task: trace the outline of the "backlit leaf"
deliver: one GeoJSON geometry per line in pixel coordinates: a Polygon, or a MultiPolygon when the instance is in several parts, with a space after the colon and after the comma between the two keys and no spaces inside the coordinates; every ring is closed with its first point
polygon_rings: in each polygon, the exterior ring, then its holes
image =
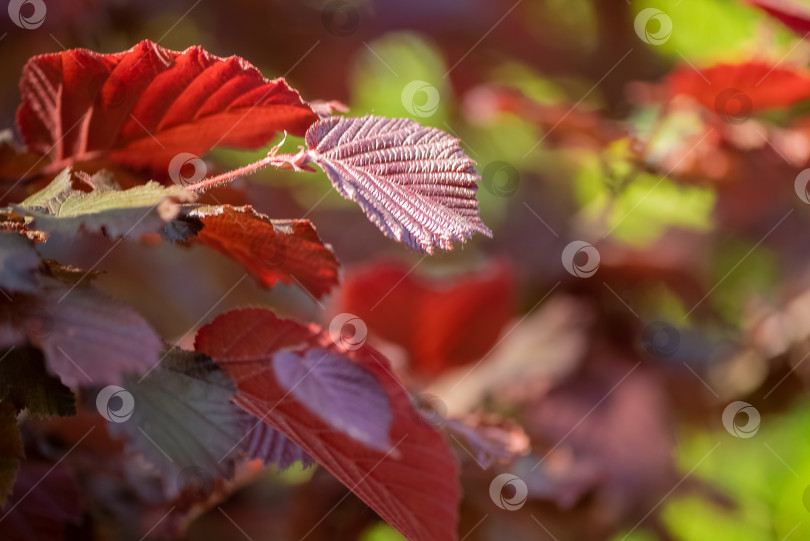
{"type": "Polygon", "coordinates": [[[476,196],[478,176],[473,166],[473,162],[460,148],[458,139],[441,130],[422,126],[413,120],[367,116],[360,118],[330,117],[311,126],[307,132],[308,158],[322,168],[342,196],[359,204],[369,219],[386,235],[416,250],[432,253],[435,248],[451,250],[453,241],[465,242],[475,232],[491,236],[491,232],[479,218],[476,196]]]}
{"type": "Polygon", "coordinates": [[[188,213],[189,217],[199,219],[203,228],[190,240],[210,247],[238,261],[267,287],[280,281],[287,284],[299,284],[315,297],[321,297],[338,283],[338,263],[331,249],[321,241],[309,220],[272,220],[249,207],[233,207],[226,205],[219,207],[203,207],[188,213]]]}
{"type": "Polygon", "coordinates": [[[168,167],[173,157],[182,152],[201,155],[216,145],[255,149],[269,142],[277,131],[285,130],[299,136],[318,117],[282,79],[268,80],[253,66],[240,57],[218,58],[197,45],[181,51],[170,51],[146,39],[126,52],[101,54],[82,48],[35,56],[25,65],[20,85],[23,100],[17,111],[17,123],[24,140],[30,149],[47,154],[53,162],[68,164],[80,160],[106,158],[135,166],[168,167]]]}
{"type": "Polygon", "coordinates": [[[504,326],[513,315],[513,285],[509,269],[503,265],[493,265],[481,272],[443,277],[422,277],[411,271],[407,265],[390,262],[383,262],[349,271],[338,294],[336,311],[356,315],[367,325],[372,334],[404,348],[408,355],[409,368],[416,374],[431,377],[448,369],[481,359],[495,344],[504,326]]]}

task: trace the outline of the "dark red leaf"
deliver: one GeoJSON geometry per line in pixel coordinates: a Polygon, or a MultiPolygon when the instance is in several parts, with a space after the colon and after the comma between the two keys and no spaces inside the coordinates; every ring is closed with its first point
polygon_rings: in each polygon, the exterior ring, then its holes
{"type": "Polygon", "coordinates": [[[7,541],[55,541],[63,539],[66,523],[77,524],[81,517],[80,498],[79,489],[73,476],[66,466],[58,464],[53,465],[38,461],[30,461],[23,464],[17,476],[13,492],[4,510],[0,512],[0,539],[7,541]]]}
{"type": "Polygon", "coordinates": [[[492,237],[491,232],[479,218],[476,196],[478,176],[473,166],[473,162],[460,148],[458,139],[437,128],[424,127],[412,120],[368,116],[360,118],[330,117],[311,126],[305,135],[308,147],[307,159],[316,163],[324,170],[339,193],[344,197],[358,203],[371,221],[386,235],[416,250],[432,253],[434,248],[452,249],[452,240],[464,242],[476,232],[492,237]]]}
{"type": "Polygon", "coordinates": [[[504,326],[514,313],[512,276],[505,265],[495,265],[480,273],[440,278],[425,278],[412,273],[407,265],[391,262],[386,262],[348,272],[340,290],[336,311],[354,314],[362,319],[374,335],[403,347],[409,355],[409,365],[414,372],[426,376],[434,376],[442,371],[480,359],[494,346],[504,326]]]}
{"type": "Polygon", "coordinates": [[[268,310],[252,309],[226,313],[201,329],[196,338],[196,349],[213,357],[238,384],[236,402],[247,411],[290,438],[368,504],[377,513],[412,541],[442,541],[455,539],[460,492],[457,482],[458,467],[442,436],[419,422],[408,395],[392,375],[384,359],[368,346],[345,353],[332,343],[327,333],[314,326],[306,327],[290,320],[281,320],[268,310]],[[367,446],[341,431],[335,430],[278,382],[272,364],[274,354],[291,348],[299,349],[322,348],[350,359],[372,374],[387,395],[393,418],[389,436],[394,447],[387,453],[367,446]]]}
{"type": "Polygon", "coordinates": [[[257,148],[267,144],[280,129],[300,136],[318,117],[282,79],[266,80],[255,67],[238,57],[218,58],[196,45],[181,52],[167,50],[146,39],[126,52],[102,55],[82,48],[35,56],[25,65],[21,82],[22,102],[17,111],[17,120],[20,131],[28,148],[48,155],[54,163],[108,157],[115,161],[138,166],[166,168],[174,156],[181,152],[202,155],[216,145],[257,148]]]}
{"type": "Polygon", "coordinates": [[[265,285],[270,286],[280,281],[287,284],[298,283],[316,298],[322,296],[338,283],[338,263],[331,249],[323,244],[310,220],[272,220],[248,207],[237,208],[224,206],[209,214],[204,208],[194,212],[190,216],[200,218],[203,227],[192,241],[206,245],[238,261],[265,285]]]}
{"type": "MultiPolygon", "coordinates": [[[[717,111],[718,107],[725,107],[723,101],[738,100],[738,106],[748,109],[752,112],[776,108],[788,107],[796,103],[810,98],[810,72],[802,68],[788,68],[755,60],[746,63],[734,65],[720,64],[698,71],[690,66],[682,66],[674,71],[668,78],[667,85],[672,94],[682,94],[692,96],[705,107],[710,110],[717,111]]],[[[725,114],[722,110],[717,114],[725,114]]]]}

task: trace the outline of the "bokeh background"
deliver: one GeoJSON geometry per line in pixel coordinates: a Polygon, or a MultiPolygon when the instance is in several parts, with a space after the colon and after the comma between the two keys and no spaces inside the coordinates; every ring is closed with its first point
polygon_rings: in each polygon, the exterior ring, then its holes
{"type": "MultiPolygon", "coordinates": [[[[338,197],[322,173],[305,175],[265,170],[213,194],[225,203],[252,205],[273,218],[310,218],[343,265],[344,285],[322,306],[294,286],[263,290],[249,281],[239,282],[239,266],[213,253],[125,243],[105,259],[98,284],[138,309],[161,334],[188,346],[187,328],[233,306],[267,305],[297,318],[328,322],[331,314],[352,311],[367,322],[370,342],[390,356],[411,389],[433,399],[441,416],[492,416],[516,449],[528,437],[531,451],[484,468],[457,442],[464,490],[458,537],[465,539],[778,541],[810,539],[810,362],[810,200],[795,181],[810,159],[810,101],[778,98],[792,88],[765,79],[785,68],[804,73],[810,58],[810,44],[762,10],[735,0],[628,1],[622,0],[432,0],[384,1],[165,0],[117,1],[47,2],[47,18],[38,29],[22,30],[1,16],[0,128],[13,129],[21,68],[31,55],[77,47],[103,52],[120,52],[147,38],[177,51],[196,44],[219,56],[240,55],[271,78],[283,76],[308,100],[340,100],[353,115],[406,116],[457,135],[482,176],[479,198],[482,218],[495,234],[426,258],[384,238],[353,204],[338,197]],[[762,82],[777,105],[760,109],[739,81],[715,79],[702,69],[754,61],[766,66],[762,82]],[[519,477],[529,495],[517,510],[502,509],[490,495],[490,482],[504,471],[519,477]],[[684,91],[678,80],[706,81],[706,93],[737,88],[723,103],[684,91]]],[[[222,504],[248,539],[397,539],[401,538],[323,470],[294,468],[280,475],[270,470],[222,504]]],[[[194,540],[239,538],[233,524],[214,510],[195,518],[185,536],[194,540]]],[[[257,159],[265,153],[216,149],[206,157],[212,170],[225,170],[257,159]]],[[[110,245],[95,243],[50,254],[65,264],[91,265],[110,245]]],[[[127,500],[111,511],[111,539],[126,535],[127,500]]]]}

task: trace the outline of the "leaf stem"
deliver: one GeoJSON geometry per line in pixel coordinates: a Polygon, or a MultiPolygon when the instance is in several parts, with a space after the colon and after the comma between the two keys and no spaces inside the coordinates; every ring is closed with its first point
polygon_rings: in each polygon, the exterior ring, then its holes
{"type": "Polygon", "coordinates": [[[187,190],[194,191],[203,191],[216,185],[224,184],[233,180],[238,177],[256,172],[258,170],[271,164],[277,168],[290,169],[297,171],[306,170],[313,170],[306,165],[311,160],[306,150],[303,150],[297,154],[277,154],[271,153],[267,156],[255,162],[219,175],[204,179],[199,182],[185,186],[187,190]]]}

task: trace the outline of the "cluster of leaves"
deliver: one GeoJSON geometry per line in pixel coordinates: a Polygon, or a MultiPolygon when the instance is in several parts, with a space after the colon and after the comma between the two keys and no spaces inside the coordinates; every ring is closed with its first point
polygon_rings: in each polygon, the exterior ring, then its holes
{"type": "MultiPolygon", "coordinates": [[[[9,499],[0,515],[0,537],[46,538],[180,534],[199,541],[243,533],[257,538],[400,540],[378,515],[410,539],[703,540],[732,538],[766,541],[809,537],[806,453],[810,284],[806,167],[810,166],[810,76],[806,44],[810,13],[798,0],[712,0],[666,4],[620,0],[524,3],[495,0],[485,9],[470,9],[469,2],[369,4],[359,9],[362,25],[331,33],[311,3],[253,3],[249,17],[227,4],[203,3],[177,26],[195,31],[213,19],[212,47],[240,51],[260,65],[295,66],[296,87],[351,101],[352,110],[397,117],[406,113],[458,133],[482,174],[478,193],[471,162],[449,135],[404,119],[329,117],[340,103],[304,102],[284,82],[266,80],[239,59],[218,59],[195,47],[180,54],[144,43],[116,56],[74,50],[33,59],[25,70],[19,128],[25,144],[0,146],[4,229],[2,266],[7,346],[0,368],[0,465],[9,499]],[[591,241],[601,258],[591,278],[572,277],[559,260],[569,241],[591,241]],[[649,44],[635,32],[634,19],[646,7],[660,8],[675,24],[667,43],[649,44]],[[739,399],[761,411],[760,430],[743,439],[723,425],[725,407],[739,399]],[[357,209],[300,181],[314,165],[324,170],[336,193],[357,203],[371,221],[347,219],[357,209]],[[305,138],[298,152],[258,151],[243,168],[246,155],[211,147],[253,148],[272,144],[282,131],[305,138]],[[499,239],[426,259],[476,231],[486,234],[477,205],[499,239]],[[408,79],[440,95],[435,111],[404,100],[408,79]],[[257,479],[265,464],[298,464],[320,466],[257,479]],[[224,184],[266,165],[276,168],[260,182],[224,184]],[[351,314],[357,336],[329,326],[333,314],[351,314]],[[526,484],[507,486],[499,496],[490,483],[503,472],[526,484]],[[123,386],[136,405],[126,423],[127,405],[109,384],[123,386]],[[263,215],[313,218],[282,221],[263,215]]],[[[134,35],[144,35],[137,18],[164,9],[145,3],[122,24],[134,35]]]]}
{"type": "Polygon", "coordinates": [[[307,171],[311,162],[323,169],[341,195],[356,202],[382,233],[418,251],[451,250],[453,241],[465,241],[475,232],[491,235],[478,216],[476,199],[477,173],[453,136],[406,119],[329,117],[329,105],[305,103],[282,79],[268,80],[242,58],[218,58],[195,46],[177,53],[145,40],[125,53],[101,54],[79,49],[33,57],[24,67],[17,121],[26,148],[11,154],[6,170],[28,169],[7,182],[0,224],[0,275],[3,353],[0,368],[1,495],[5,508],[0,530],[14,536],[61,531],[65,522],[79,522],[83,512],[74,505],[41,521],[26,487],[38,463],[24,454],[43,452],[22,441],[17,420],[76,415],[77,394],[80,412],[109,422],[108,432],[126,441],[127,452],[141,454],[161,472],[164,508],[179,511],[164,526],[167,532],[179,531],[181,522],[224,496],[249,460],[285,469],[296,462],[321,464],[401,533],[415,540],[455,539],[460,495],[456,461],[442,434],[424,420],[383,356],[369,346],[346,348],[333,332],[280,317],[265,307],[224,312],[198,331],[191,351],[168,345],[142,316],[95,285],[96,269],[67,266],[45,256],[50,246],[73,246],[80,240],[124,242],[165,243],[180,250],[195,246],[210,248],[237,262],[264,287],[280,283],[300,287],[317,300],[338,284],[338,262],[330,247],[322,242],[309,219],[274,220],[248,206],[205,203],[202,191],[268,164],[307,171]],[[307,138],[298,155],[278,155],[278,144],[262,162],[190,184],[183,166],[206,167],[198,157],[217,145],[259,149],[281,131],[307,138]],[[45,185],[20,201],[15,195],[45,185]]]}

